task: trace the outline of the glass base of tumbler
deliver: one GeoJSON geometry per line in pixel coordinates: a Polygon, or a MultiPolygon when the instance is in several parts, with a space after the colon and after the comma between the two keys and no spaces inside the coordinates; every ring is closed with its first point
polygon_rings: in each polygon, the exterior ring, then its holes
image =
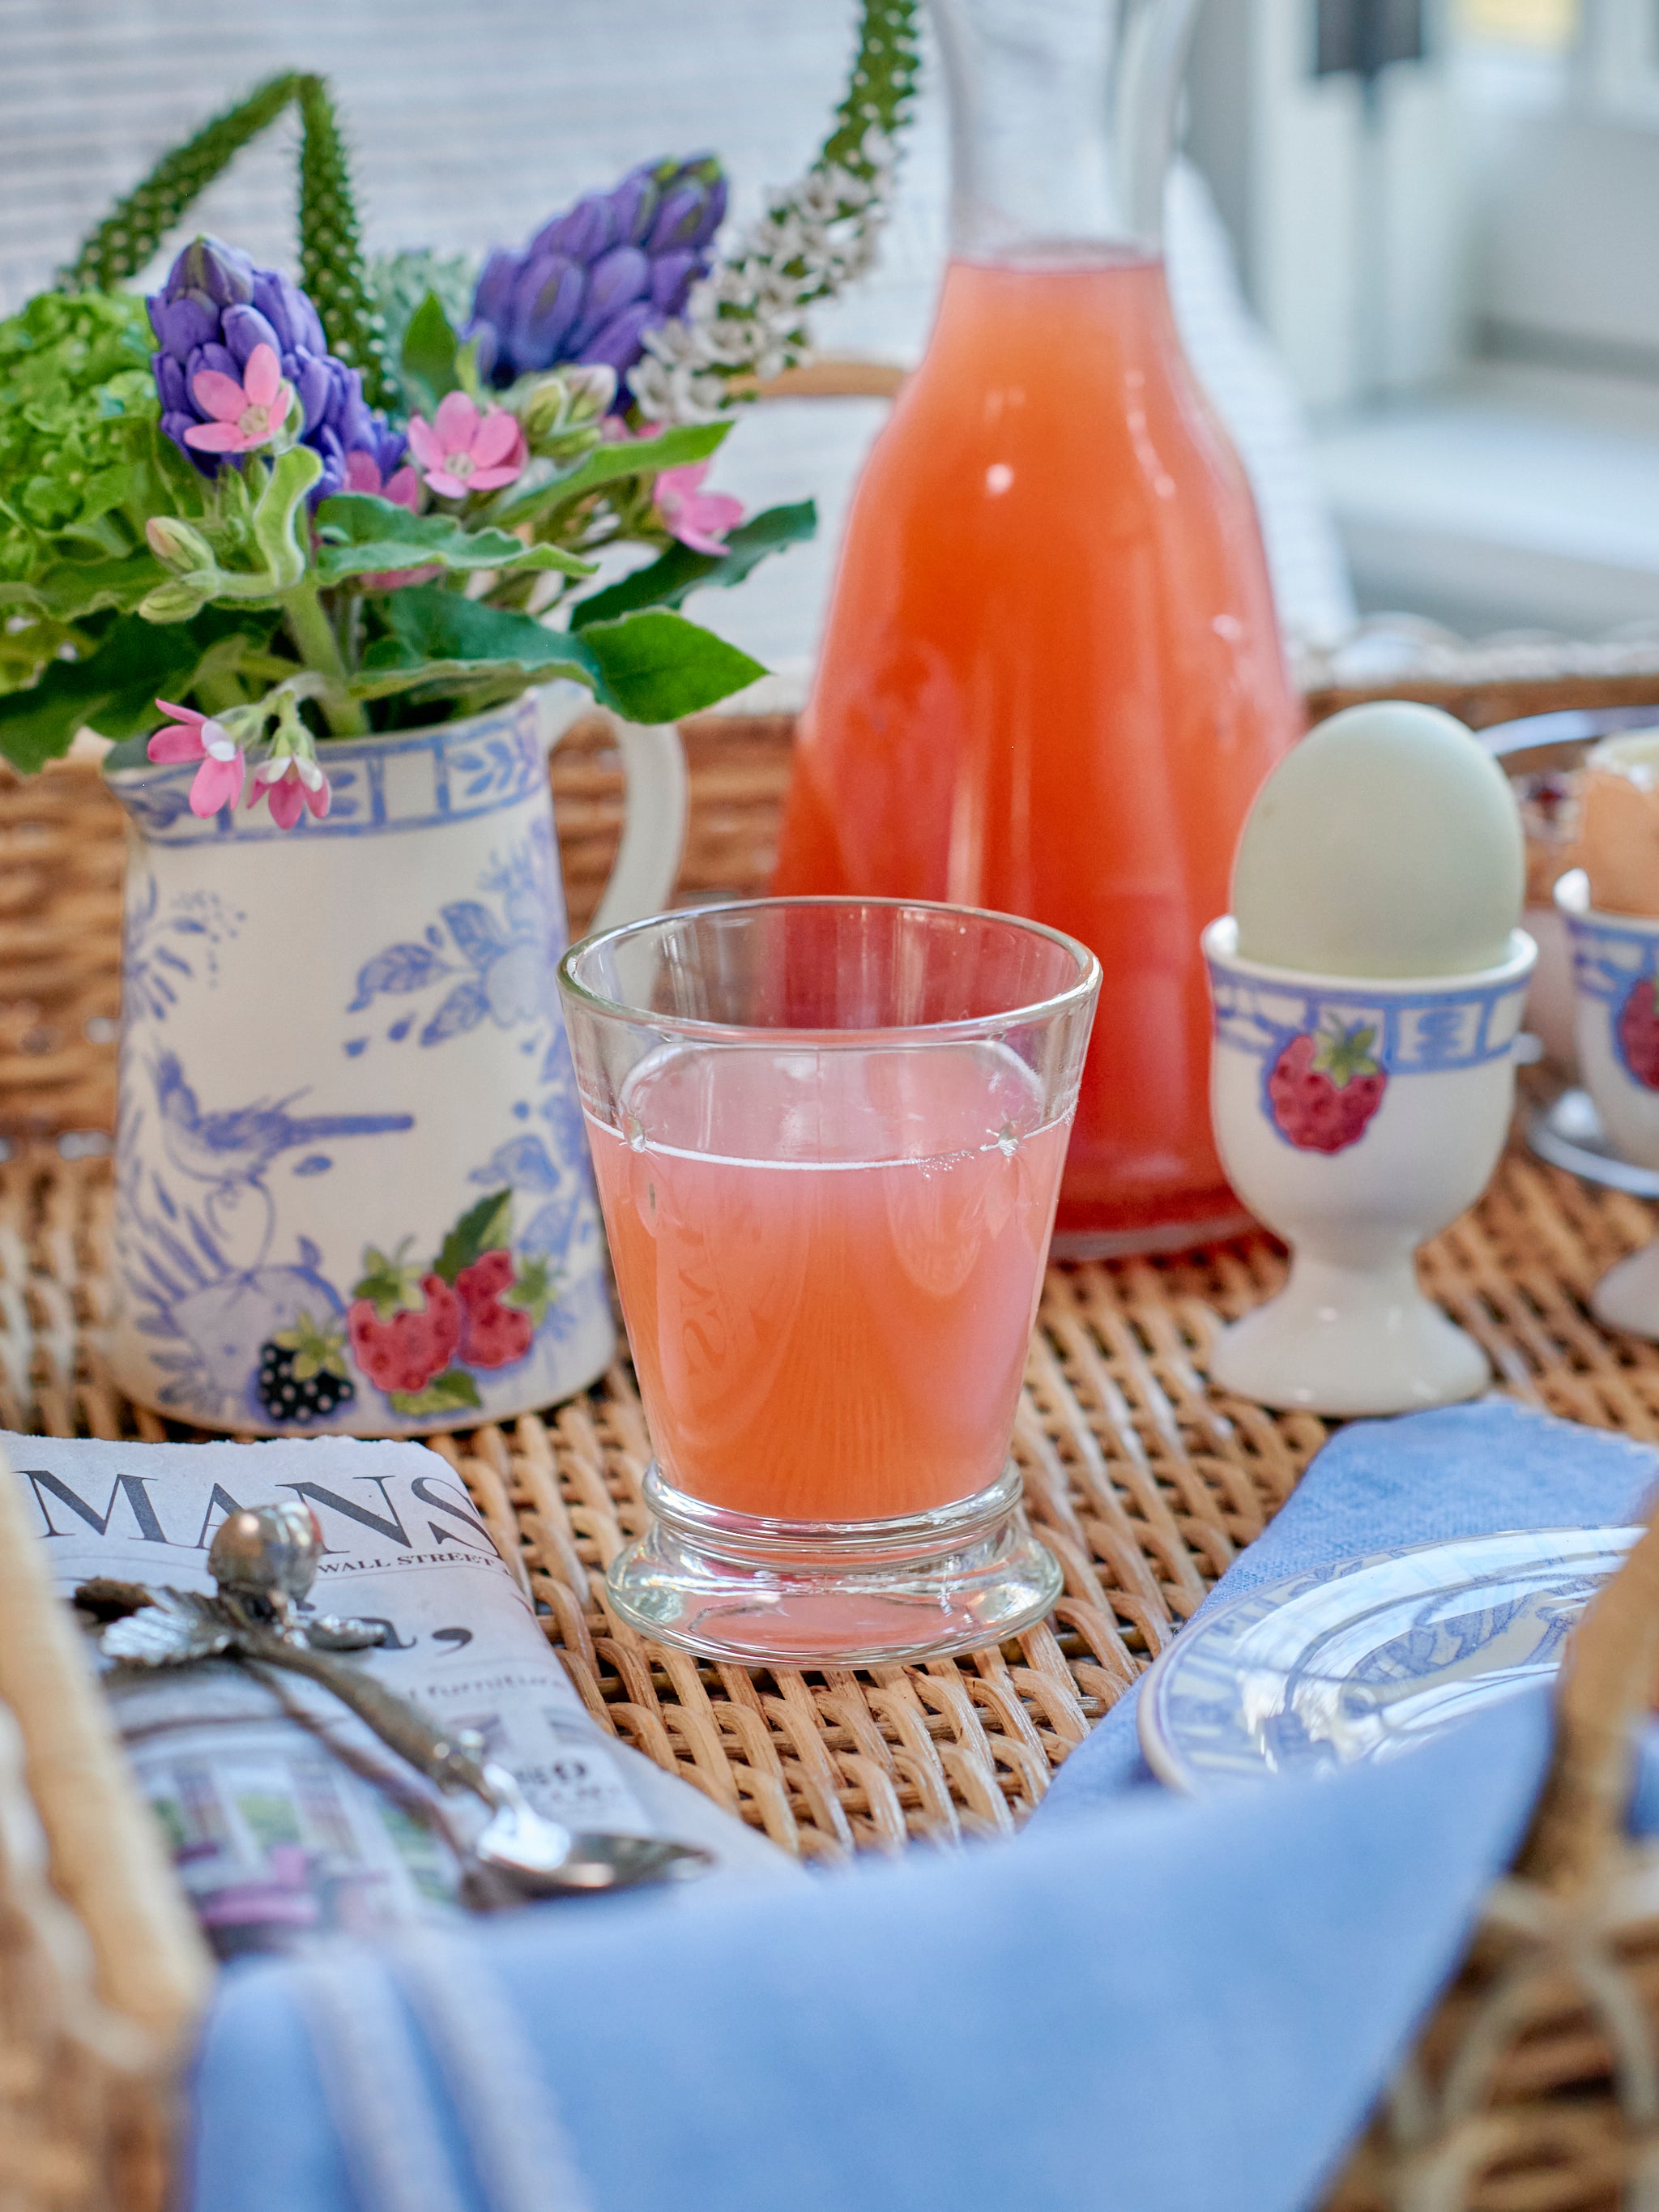
{"type": "Polygon", "coordinates": [[[613,1561],[606,1583],[614,1609],[643,1635],[714,1659],[750,1665],[869,1666],[927,1660],[995,1642],[1032,1625],[1053,1606],[1063,1587],[1059,1563],[1030,1534],[1021,1514],[1022,1480],[1012,1464],[996,1483],[965,1500],[915,1516],[866,1522],[811,1522],[773,1519],[714,1507],[670,1487],[653,1462],[644,1480],[650,1528],[613,1561]]]}

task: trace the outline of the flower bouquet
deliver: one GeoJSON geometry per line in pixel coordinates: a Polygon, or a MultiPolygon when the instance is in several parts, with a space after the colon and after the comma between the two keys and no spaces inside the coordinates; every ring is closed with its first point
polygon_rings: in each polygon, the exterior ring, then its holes
{"type": "Polygon", "coordinates": [[[911,64],[909,0],[870,0],[860,76],[806,189],[785,196],[718,261],[726,184],[712,156],[647,161],[470,273],[420,254],[365,262],[327,89],[314,77],[277,78],[168,157],[90,238],[64,282],[0,328],[0,752],[22,769],[44,765],[88,726],[113,742],[105,774],[132,820],[126,903],[110,1368],[130,1397],[198,1425],[255,1432],[413,1433],[527,1411],[591,1382],[615,1350],[602,1242],[554,975],[565,934],[539,695],[569,678],[615,716],[628,775],[633,895],[662,904],[678,862],[683,768],[672,725],[750,683],[758,665],[680,610],[693,590],[732,583],[814,526],[810,501],[750,516],[705,481],[738,399],[805,344],[804,310],[860,264],[880,210],[876,178],[911,64]],[[301,113],[299,280],[211,237],[187,243],[148,301],[123,288],[237,148],[294,102],[301,113]]]}
{"type": "Polygon", "coordinates": [[[710,706],[762,673],[755,662],[677,611],[691,590],[739,581],[760,561],[814,527],[810,501],[750,518],[703,482],[735,401],[805,347],[805,311],[867,265],[915,65],[913,0],[870,0],[851,87],[817,162],[715,264],[726,183],[713,157],[647,162],[544,225],[522,252],[491,252],[463,314],[458,264],[405,253],[374,270],[362,258],[345,158],[325,84],[299,74],[276,78],[168,156],[88,240],[60,290],[40,295],[0,330],[0,754],[27,770],[61,753],[83,724],[124,740],[170,716],[159,758],[201,746],[200,805],[216,812],[234,785],[287,822],[325,805],[330,784],[316,742],[461,718],[564,676],[631,721],[665,722],[710,706]],[[120,288],[240,148],[293,104],[301,111],[300,285],[212,239],[188,245],[149,302],[120,288]]]}
{"type": "MultiPolygon", "coordinates": [[[[0,696],[0,746],[18,766],[34,767],[64,750],[82,723],[123,739],[168,716],[149,757],[202,759],[192,806],[211,815],[246,792],[284,823],[325,811],[329,785],[317,742],[466,717],[560,677],[574,677],[629,721],[666,722],[713,704],[761,672],[756,662],[675,611],[692,587],[732,581],[812,526],[810,502],[744,520],[736,502],[703,489],[702,477],[729,422],[634,428],[618,410],[619,377],[610,362],[563,362],[492,384],[483,364],[507,359],[488,324],[463,343],[429,295],[402,349],[406,414],[369,405],[362,373],[331,350],[314,301],[297,284],[215,239],[189,244],[148,304],[118,293],[40,296],[0,333],[13,403],[0,417],[0,475],[13,516],[0,547],[10,689],[0,696]],[[601,555],[620,546],[646,547],[657,557],[606,588],[590,588],[601,555]]],[[[683,165],[660,164],[573,213],[639,222],[683,165]]],[[[720,204],[717,181],[702,185],[695,222],[671,197],[665,211],[681,234],[696,237],[720,204]]],[[[576,337],[607,304],[598,283],[576,337]]]]}

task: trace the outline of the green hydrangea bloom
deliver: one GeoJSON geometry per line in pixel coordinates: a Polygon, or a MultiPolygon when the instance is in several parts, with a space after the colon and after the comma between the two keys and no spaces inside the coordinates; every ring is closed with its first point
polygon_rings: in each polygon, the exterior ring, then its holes
{"type": "Polygon", "coordinates": [[[21,580],[54,552],[45,541],[67,536],[85,552],[124,550],[130,533],[99,525],[127,497],[136,429],[145,438],[160,410],[149,358],[154,343],[143,301],[130,294],[41,294],[0,326],[0,577],[21,580]]]}

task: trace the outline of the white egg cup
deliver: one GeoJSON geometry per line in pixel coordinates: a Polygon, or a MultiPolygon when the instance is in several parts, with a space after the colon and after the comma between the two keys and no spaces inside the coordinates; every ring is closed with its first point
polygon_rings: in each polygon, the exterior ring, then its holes
{"type": "Polygon", "coordinates": [[[1290,1279],[1279,1296],[1219,1333],[1210,1372],[1216,1383],[1269,1406],[1338,1416],[1380,1415],[1456,1402],[1479,1394],[1492,1380],[1486,1353],[1422,1294],[1413,1262],[1416,1248],[1474,1203],[1492,1176],[1505,1139],[1514,1101],[1514,1049],[1537,949],[1526,932],[1512,931],[1506,959],[1488,969],[1447,977],[1372,979],[1322,975],[1269,967],[1239,957],[1235,919],[1216,921],[1203,935],[1215,1018],[1211,1111],[1228,1181],[1251,1212],[1293,1248],[1290,1279]],[[1340,1035],[1370,1072],[1321,1090],[1307,1061],[1340,1035]]]}
{"type": "MultiPolygon", "coordinates": [[[[1554,895],[1572,945],[1576,1036],[1580,1078],[1589,1091],[1604,1129],[1620,1155],[1636,1164],[1659,1169],[1659,919],[1601,912],[1590,908],[1588,880],[1583,870],[1574,870],[1558,881],[1554,895]],[[1651,1057],[1642,1050],[1644,1031],[1652,1029],[1656,1050],[1651,1057]]],[[[1614,1265],[1598,1282],[1589,1298],[1592,1312],[1606,1325],[1650,1339],[1659,1339],[1659,1239],[1614,1265]]]]}

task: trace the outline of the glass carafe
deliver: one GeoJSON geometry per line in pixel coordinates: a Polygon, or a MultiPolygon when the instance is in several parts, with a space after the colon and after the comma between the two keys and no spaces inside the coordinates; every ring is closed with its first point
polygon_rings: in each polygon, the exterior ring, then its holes
{"type": "Polygon", "coordinates": [[[1173,325],[1159,242],[1175,103],[1197,0],[933,0],[948,76],[952,125],[951,253],[930,347],[872,451],[854,502],[812,697],[801,726],[775,887],[779,891],[926,896],[1024,915],[1075,934],[1100,957],[1104,981],[1060,1200],[1054,1249],[1074,1255],[1177,1245],[1238,1218],[1212,1141],[1207,1101],[1208,1017],[1199,933],[1226,908],[1231,854],[1250,799],[1300,726],[1282,655],[1256,516],[1242,467],[1185,360],[1173,325]]]}

